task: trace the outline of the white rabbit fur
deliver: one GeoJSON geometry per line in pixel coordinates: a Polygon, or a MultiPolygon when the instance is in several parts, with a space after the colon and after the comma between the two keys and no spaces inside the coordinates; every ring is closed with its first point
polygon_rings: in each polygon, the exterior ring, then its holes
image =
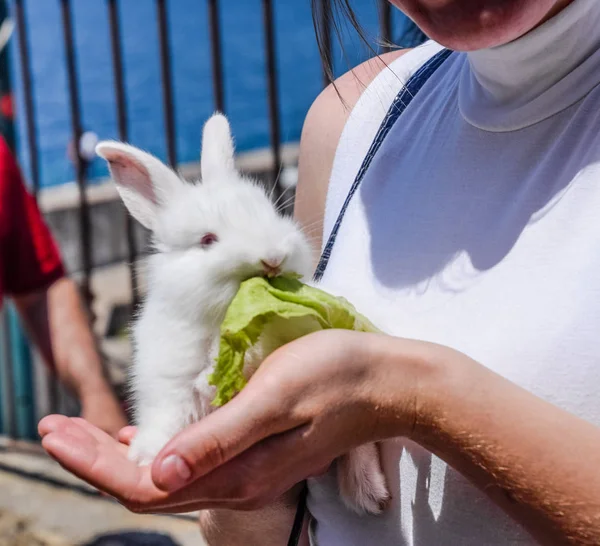
{"type": "MultiPolygon", "coordinates": [[[[211,411],[214,389],[208,384],[208,376],[212,373],[221,324],[228,306],[244,279],[265,274],[264,261],[282,272],[294,272],[308,279],[311,273],[312,256],[306,237],[294,221],[279,214],[261,185],[238,174],[234,166],[234,148],[228,121],[222,114],[214,114],[204,126],[201,160],[201,181],[193,184],[185,181],[155,157],[129,145],[112,141],[100,142],[96,152],[106,160],[121,197],[132,215],[152,232],[156,253],[150,256],[148,264],[148,293],[140,314],[133,326],[134,358],[132,377],[135,416],[138,432],[132,443],[129,456],[140,464],[149,464],[167,442],[187,425],[200,419],[211,411]]],[[[378,513],[389,496],[380,466],[378,450],[374,444],[358,448],[338,461],[340,491],[347,506],[359,512],[378,513]]]]}

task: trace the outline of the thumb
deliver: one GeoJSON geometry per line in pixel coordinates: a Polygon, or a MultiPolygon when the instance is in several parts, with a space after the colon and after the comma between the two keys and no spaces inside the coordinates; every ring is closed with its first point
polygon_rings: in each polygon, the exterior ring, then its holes
{"type": "Polygon", "coordinates": [[[280,405],[272,403],[260,392],[256,392],[248,385],[242,392],[224,406],[218,409],[198,422],[188,427],[172,439],[157,456],[152,466],[152,478],[156,486],[165,491],[175,491],[216,469],[263,439],[296,427],[300,425],[299,419],[286,418],[280,405]]]}

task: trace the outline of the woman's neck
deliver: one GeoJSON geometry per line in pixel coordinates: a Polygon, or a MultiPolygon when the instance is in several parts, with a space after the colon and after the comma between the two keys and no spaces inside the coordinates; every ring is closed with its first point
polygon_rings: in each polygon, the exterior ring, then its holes
{"type": "Polygon", "coordinates": [[[464,117],[476,126],[493,130],[509,130],[527,126],[566,108],[581,98],[600,82],[600,2],[596,0],[563,0],[557,3],[558,12],[536,28],[518,39],[497,47],[467,53],[468,65],[461,76],[460,101],[464,117]]]}

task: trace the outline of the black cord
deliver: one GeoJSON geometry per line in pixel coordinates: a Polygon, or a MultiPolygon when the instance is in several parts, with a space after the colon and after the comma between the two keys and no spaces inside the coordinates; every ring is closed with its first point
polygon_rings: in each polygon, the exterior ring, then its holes
{"type": "Polygon", "coordinates": [[[307,487],[306,483],[305,483],[299,497],[296,513],[287,546],[298,546],[301,537],[304,519],[306,511],[307,487]]]}

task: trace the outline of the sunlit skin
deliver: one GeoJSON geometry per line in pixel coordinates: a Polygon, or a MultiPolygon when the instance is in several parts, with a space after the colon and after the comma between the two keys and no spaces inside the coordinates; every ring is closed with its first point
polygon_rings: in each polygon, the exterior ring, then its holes
{"type": "Polygon", "coordinates": [[[504,44],[514,40],[525,34],[549,19],[570,4],[574,0],[393,0],[390,2],[407,14],[430,37],[444,46],[454,50],[465,51],[487,48],[504,44]]]}

